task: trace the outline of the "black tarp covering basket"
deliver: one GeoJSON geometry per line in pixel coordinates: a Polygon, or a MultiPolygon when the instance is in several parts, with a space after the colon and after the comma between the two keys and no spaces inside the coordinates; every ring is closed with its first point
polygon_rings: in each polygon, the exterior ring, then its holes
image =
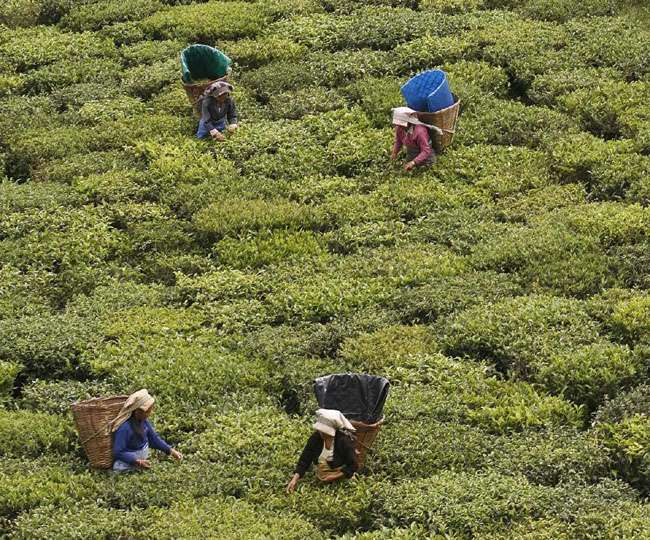
{"type": "Polygon", "coordinates": [[[358,467],[362,468],[368,451],[376,438],[382,423],[384,422],[383,409],[389,391],[390,383],[386,378],[365,374],[344,373],[325,376],[318,378],[314,381],[314,391],[320,408],[339,410],[347,417],[356,429],[355,435],[358,467]]]}

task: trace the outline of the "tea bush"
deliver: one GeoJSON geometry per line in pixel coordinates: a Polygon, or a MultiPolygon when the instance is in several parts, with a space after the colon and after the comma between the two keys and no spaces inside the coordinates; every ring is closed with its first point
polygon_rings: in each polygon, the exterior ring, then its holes
{"type": "Polygon", "coordinates": [[[529,223],[535,218],[546,213],[557,209],[586,203],[587,194],[581,185],[573,184],[565,185],[552,185],[545,187],[531,189],[523,194],[517,193],[498,199],[496,205],[500,216],[507,221],[529,223]]]}
{"type": "MultiPolygon", "coordinates": [[[[646,530],[645,508],[635,501],[634,496],[620,484],[607,482],[591,487],[583,487],[579,484],[569,484],[555,488],[536,486],[528,482],[522,476],[508,476],[491,473],[462,473],[444,472],[425,480],[409,480],[382,490],[376,498],[376,509],[386,513],[377,517],[381,523],[387,525],[406,524],[406,520],[414,518],[425,525],[431,533],[468,535],[483,534],[487,537],[505,534],[507,526],[517,529],[519,523],[542,516],[547,519],[556,519],[578,529],[584,527],[584,534],[588,534],[592,519],[598,523],[593,529],[597,530],[610,520],[611,505],[619,506],[613,511],[615,516],[624,508],[638,516],[628,530],[638,532],[646,530]]],[[[610,526],[614,535],[626,525],[619,520],[615,520],[610,526]]]]}
{"type": "Polygon", "coordinates": [[[402,74],[407,74],[414,71],[422,71],[428,68],[448,62],[457,62],[463,60],[472,60],[478,57],[477,45],[470,41],[462,39],[460,40],[453,36],[442,35],[438,34],[432,35],[426,35],[396,46],[393,52],[397,71],[402,74]]]}
{"type": "Polygon", "coordinates": [[[395,479],[407,477],[412,478],[426,478],[442,470],[471,470],[481,468],[486,462],[486,457],[495,446],[496,437],[478,427],[439,422],[430,418],[417,418],[404,421],[390,422],[382,429],[369,457],[373,475],[385,474],[395,479]]]}
{"type": "Polygon", "coordinates": [[[643,295],[633,296],[628,300],[618,303],[614,308],[609,323],[615,335],[630,343],[635,343],[640,341],[647,342],[648,340],[650,325],[650,297],[643,295]]]}
{"type": "Polygon", "coordinates": [[[459,139],[465,145],[478,144],[493,144],[521,146],[526,146],[530,148],[539,148],[556,140],[556,133],[571,134],[577,131],[573,120],[554,110],[535,106],[526,106],[518,102],[486,97],[463,116],[462,121],[463,130],[459,134],[459,139]]]}
{"type": "Polygon", "coordinates": [[[111,0],[105,0],[88,4],[83,4],[76,6],[67,13],[58,24],[62,27],[77,32],[98,30],[113,23],[141,19],[162,9],[164,4],[157,0],[131,0],[127,2],[111,0]]]}
{"type": "Polygon", "coordinates": [[[498,380],[488,366],[448,358],[440,354],[415,356],[404,360],[404,365],[385,370],[390,377],[404,384],[393,389],[386,413],[395,421],[412,421],[421,417],[442,422],[472,425],[494,434],[507,433],[527,428],[552,427],[567,424],[577,427],[580,423],[580,409],[562,399],[547,396],[525,383],[498,380]]]}
{"type": "Polygon", "coordinates": [[[111,59],[117,57],[117,52],[112,41],[95,35],[89,32],[79,33],[73,33],[63,32],[54,27],[40,26],[31,28],[13,30],[7,34],[7,38],[0,43],[0,52],[6,65],[18,72],[23,72],[74,57],[78,62],[95,58],[111,59]]]}
{"type": "Polygon", "coordinates": [[[637,0],[510,0],[259,0],[250,2],[170,0],[9,0],[0,6],[0,476],[0,538],[228,538],[507,539],[646,538],[648,534],[650,322],[647,290],[650,285],[650,140],[648,12],[637,0]],[[292,496],[283,491],[310,431],[316,403],[311,382],[322,374],[365,371],[391,380],[385,422],[356,480],[325,486],[309,473],[292,496]],[[128,393],[146,386],[157,399],[154,425],[186,458],[180,463],[154,452],[151,470],[125,476],[90,471],[74,431],[70,403],[96,396],[128,393]],[[404,103],[399,87],[417,72],[443,68],[462,107],[454,142],[430,168],[408,172],[388,159],[393,139],[391,109],[404,103]],[[179,52],[195,41],[217,47],[231,57],[240,128],[221,142],[195,139],[197,119],[179,81],[179,52]]]}
{"type": "Polygon", "coordinates": [[[65,415],[70,413],[70,405],[75,402],[90,399],[95,396],[109,395],[117,390],[108,383],[89,380],[79,381],[72,380],[50,381],[37,379],[28,385],[21,388],[20,406],[28,410],[44,412],[54,415],[65,415]]]}
{"type": "Polygon", "coordinates": [[[150,16],[143,19],[139,24],[147,37],[154,39],[177,39],[187,42],[208,42],[254,36],[262,31],[266,22],[265,13],[252,4],[241,2],[218,2],[175,6],[169,9],[157,12],[150,16]]]}
{"type": "Polygon", "coordinates": [[[228,237],[224,238],[214,245],[213,250],[219,262],[227,266],[237,268],[254,268],[282,262],[314,258],[325,257],[327,253],[322,238],[309,231],[301,231],[291,232],[281,230],[269,235],[262,234],[251,238],[236,238],[228,237]]]}
{"type": "Polygon", "coordinates": [[[640,359],[633,356],[628,348],[606,343],[598,343],[567,353],[552,357],[548,365],[544,366],[535,377],[541,384],[551,392],[560,394],[576,403],[584,404],[589,410],[594,410],[605,396],[614,396],[618,390],[634,382],[642,370],[640,359]]]}
{"type": "Polygon", "coordinates": [[[560,99],[560,104],[569,114],[580,119],[582,128],[606,139],[619,138],[623,130],[620,118],[627,112],[643,107],[650,95],[650,84],[639,82],[618,82],[600,81],[597,87],[590,86],[576,90],[560,99]]]}
{"type": "Polygon", "coordinates": [[[0,320],[0,335],[2,335],[2,343],[0,350],[0,358],[21,362],[26,372],[33,376],[69,376],[83,370],[80,360],[80,355],[85,349],[94,331],[91,324],[85,319],[77,316],[64,314],[48,315],[40,314],[13,319],[0,320]]]}
{"type": "Polygon", "coordinates": [[[15,538],[27,539],[36,537],[49,540],[59,538],[63,535],[69,538],[78,538],[89,537],[100,538],[112,535],[119,536],[131,536],[146,522],[140,514],[123,510],[109,509],[104,508],[94,503],[86,503],[82,505],[69,505],[57,506],[53,504],[47,504],[21,514],[14,523],[15,538]]]}
{"type": "Polygon", "coordinates": [[[21,457],[37,457],[46,452],[59,453],[66,453],[71,447],[75,436],[71,426],[64,418],[48,414],[25,411],[14,411],[8,412],[0,411],[0,434],[5,441],[0,452],[3,456],[3,460],[10,456],[21,457]]]}
{"type": "Polygon", "coordinates": [[[280,61],[287,62],[298,61],[307,53],[308,48],[304,45],[283,37],[273,34],[266,36],[261,36],[256,39],[246,38],[228,42],[222,42],[224,50],[227,50],[229,55],[240,68],[254,69],[273,61],[280,61]]]}
{"type": "Polygon", "coordinates": [[[300,62],[285,62],[281,60],[273,61],[258,68],[242,75],[241,80],[243,85],[254,90],[256,96],[263,102],[268,101],[272,95],[292,90],[296,90],[314,85],[325,86],[333,88],[346,85],[355,80],[364,76],[374,76],[392,72],[393,68],[389,63],[388,53],[384,51],[374,51],[366,49],[360,50],[344,50],[329,54],[317,51],[305,56],[300,62]]]}
{"type": "Polygon", "coordinates": [[[409,357],[415,355],[438,352],[438,346],[433,333],[429,328],[422,326],[405,326],[401,325],[383,328],[378,331],[368,334],[362,334],[353,338],[345,340],[342,344],[340,354],[343,360],[354,366],[357,370],[370,373],[392,365],[399,365],[403,361],[408,362],[409,357]]]}
{"type": "Polygon", "coordinates": [[[504,474],[523,474],[532,484],[553,485],[570,482],[596,482],[610,474],[611,460],[609,451],[594,433],[562,428],[554,429],[537,431],[527,430],[509,437],[501,437],[491,445],[492,450],[485,460],[490,466],[504,474]]]}
{"type": "Polygon", "coordinates": [[[151,525],[140,532],[140,538],[149,538],[153,536],[171,539],[180,535],[190,538],[202,538],[207,527],[217,536],[232,538],[262,538],[270,535],[290,539],[319,538],[320,534],[314,525],[297,515],[289,513],[278,514],[273,512],[261,512],[254,506],[242,501],[214,498],[207,498],[202,500],[198,507],[192,502],[179,503],[167,511],[151,510],[151,525]]]}
{"type": "Polygon", "coordinates": [[[604,423],[599,425],[597,430],[604,443],[612,452],[616,467],[623,478],[641,491],[646,496],[648,492],[648,481],[650,477],[650,462],[647,450],[650,439],[650,423],[647,416],[642,413],[630,416],[615,424],[604,423]]]}
{"type": "Polygon", "coordinates": [[[519,9],[525,16],[537,19],[564,22],[571,19],[576,19],[591,16],[605,16],[614,14],[616,10],[616,3],[609,0],[589,0],[585,2],[579,2],[575,0],[562,0],[558,1],[542,0],[529,0],[519,9]]]}
{"type": "Polygon", "coordinates": [[[379,128],[385,126],[391,117],[391,110],[400,99],[400,95],[399,91],[400,85],[398,79],[379,77],[370,77],[359,80],[343,90],[353,101],[358,104],[375,127],[379,128]]]}
{"type": "Polygon", "coordinates": [[[295,18],[277,23],[273,29],[274,33],[315,49],[324,50],[333,50],[368,48],[380,50],[390,50],[400,43],[427,33],[451,33],[455,28],[452,23],[443,16],[416,12],[411,9],[379,7],[363,7],[348,15],[340,15],[333,17],[326,14],[295,18]],[[363,27],[363,32],[358,31],[363,27]]]}
{"type": "Polygon", "coordinates": [[[594,168],[605,167],[618,156],[631,153],[633,150],[628,141],[605,141],[593,135],[585,133],[571,135],[558,140],[550,145],[550,153],[552,161],[552,169],[557,177],[564,182],[582,182],[589,188],[596,183],[591,180],[594,168]]]}
{"type": "Polygon", "coordinates": [[[650,66],[648,53],[647,28],[643,28],[641,19],[617,17],[591,17],[567,22],[565,27],[569,38],[567,42],[567,46],[573,56],[586,65],[597,67],[610,67],[618,70],[629,80],[639,79],[647,73],[650,66]]]}
{"type": "Polygon", "coordinates": [[[535,77],[527,93],[527,97],[537,104],[549,107],[555,106],[560,98],[575,91],[592,88],[605,82],[622,79],[621,73],[614,69],[610,68],[577,67],[572,69],[557,71],[545,74],[540,74],[535,77]]]}
{"type": "Polygon", "coordinates": [[[588,314],[584,305],[580,301],[549,296],[525,296],[472,307],[451,317],[447,324],[441,325],[443,334],[443,350],[452,355],[464,355],[491,360],[499,370],[520,377],[529,377],[548,362],[553,354],[572,351],[581,346],[590,344],[598,339],[598,325],[588,314]]]}
{"type": "Polygon", "coordinates": [[[336,90],[327,89],[317,86],[299,89],[295,92],[286,92],[271,96],[268,104],[269,114],[272,119],[279,119],[283,118],[292,119],[297,119],[307,114],[313,114],[340,109],[346,104],[343,99],[336,90]]]}
{"type": "Polygon", "coordinates": [[[5,403],[9,400],[14,384],[15,379],[22,369],[22,365],[12,362],[0,361],[0,403],[5,403]]]}
{"type": "Polygon", "coordinates": [[[0,484],[3,488],[0,492],[0,515],[11,518],[17,516],[21,512],[50,504],[55,505],[60,504],[75,498],[94,497],[97,493],[97,486],[92,474],[86,471],[81,472],[70,466],[62,464],[60,459],[36,459],[22,460],[3,457],[3,467],[0,473],[0,484]]]}
{"type": "Polygon", "coordinates": [[[600,407],[595,416],[594,424],[609,423],[617,423],[636,415],[647,415],[650,410],[650,385],[646,384],[640,384],[632,389],[617,395],[614,399],[608,400],[600,407]]]}
{"type": "Polygon", "coordinates": [[[547,224],[535,227],[513,227],[500,238],[489,241],[477,249],[474,254],[476,267],[480,269],[488,269],[501,272],[515,272],[533,287],[531,292],[546,291],[573,296],[582,297],[599,292],[603,287],[614,285],[611,269],[612,263],[592,235],[575,233],[556,223],[555,225],[547,224]]]}
{"type": "Polygon", "coordinates": [[[124,70],[121,76],[123,86],[130,94],[144,99],[148,99],[154,94],[162,90],[167,84],[177,81],[178,77],[178,62],[176,58],[165,60],[148,65],[140,65],[124,70]]]}
{"type": "Polygon", "coordinates": [[[422,10],[428,10],[445,13],[463,13],[485,8],[487,3],[486,0],[453,0],[449,1],[433,0],[420,0],[418,7],[422,10]]]}
{"type": "Polygon", "coordinates": [[[400,291],[395,297],[394,304],[404,322],[432,323],[439,318],[465,309],[476,304],[497,302],[521,294],[522,290],[516,279],[507,274],[487,271],[483,272],[464,272],[457,275],[439,277],[434,281],[400,291]]]}
{"type": "Polygon", "coordinates": [[[236,233],[241,231],[278,228],[299,228],[306,223],[315,220],[314,210],[306,205],[302,205],[286,200],[267,201],[262,199],[252,200],[238,199],[240,200],[226,200],[214,203],[197,213],[194,217],[194,223],[197,231],[209,242],[213,242],[229,234],[236,233]],[[238,213],[231,212],[236,208],[238,209],[238,213]]]}
{"type": "Polygon", "coordinates": [[[54,23],[72,7],[72,2],[69,0],[9,0],[0,7],[0,24],[6,25],[11,28],[18,27],[28,27],[40,24],[45,24],[54,23]]]}
{"type": "Polygon", "coordinates": [[[386,526],[408,525],[412,521],[423,523],[432,534],[458,534],[466,536],[482,531],[488,526],[492,527],[491,532],[499,531],[500,524],[515,522],[522,519],[529,512],[533,515],[540,511],[541,497],[544,489],[531,484],[521,477],[502,476],[494,473],[486,474],[467,472],[460,473],[443,472],[426,479],[407,480],[385,489],[378,493],[374,502],[376,507],[381,513],[377,517],[380,523],[386,526]]]}
{"type": "Polygon", "coordinates": [[[242,496],[249,490],[281,484],[295,465],[299,454],[310,433],[296,422],[290,420],[278,411],[270,407],[236,411],[233,415],[221,415],[213,419],[214,428],[206,431],[196,438],[189,450],[195,458],[203,460],[209,466],[219,468],[221,478],[220,483],[222,488],[242,496]],[[261,453],[257,450],[263,446],[268,449],[269,453],[261,453]]]}
{"type": "Polygon", "coordinates": [[[130,67],[134,67],[143,64],[153,64],[167,60],[174,56],[179,55],[183,47],[183,42],[172,40],[163,40],[161,41],[144,41],[129,45],[120,47],[119,52],[120,56],[125,64],[130,67]]]}

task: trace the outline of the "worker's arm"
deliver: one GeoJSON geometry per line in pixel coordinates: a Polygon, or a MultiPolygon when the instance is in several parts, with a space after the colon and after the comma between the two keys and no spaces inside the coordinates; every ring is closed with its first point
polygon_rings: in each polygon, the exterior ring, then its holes
{"type": "Polygon", "coordinates": [[[145,421],[146,425],[145,427],[148,441],[150,447],[157,449],[179,461],[183,458],[182,454],[170,446],[155,430],[149,421],[145,421]]]}
{"type": "Polygon", "coordinates": [[[302,477],[310,467],[317,459],[322,449],[323,442],[320,436],[317,432],[314,432],[308,440],[299,458],[294,473],[302,477]]]}
{"type": "Polygon", "coordinates": [[[428,130],[423,126],[417,126],[416,129],[418,130],[417,137],[418,145],[420,150],[419,154],[415,157],[413,161],[416,165],[420,165],[428,160],[431,155],[433,151],[430,144],[429,135],[428,130]]]}
{"type": "Polygon", "coordinates": [[[238,120],[236,106],[233,98],[229,98],[227,104],[227,120],[230,125],[238,125],[238,120]]]}
{"type": "Polygon", "coordinates": [[[358,469],[356,456],[354,443],[349,437],[345,436],[346,437],[341,439],[340,450],[343,455],[343,459],[344,463],[342,467],[341,476],[345,476],[347,478],[351,478],[358,469]]]}
{"type": "Polygon", "coordinates": [[[320,436],[317,432],[314,432],[308,440],[300,456],[293,475],[286,488],[287,493],[292,493],[295,489],[298,482],[312,464],[318,457],[322,448],[322,440],[320,436]]]}
{"type": "Polygon", "coordinates": [[[129,436],[132,434],[126,423],[125,423],[115,432],[113,444],[113,455],[114,459],[122,461],[131,465],[135,465],[137,460],[136,456],[136,452],[129,451],[127,445],[129,436]]]}
{"type": "Polygon", "coordinates": [[[208,96],[201,101],[201,116],[208,131],[213,138],[219,140],[224,140],[223,136],[217,127],[218,122],[215,103],[213,99],[208,96]]]}
{"type": "Polygon", "coordinates": [[[172,448],[155,430],[149,421],[145,419],[145,429],[148,441],[150,447],[161,451],[168,455],[170,454],[172,448]]]}
{"type": "Polygon", "coordinates": [[[397,156],[403,145],[403,129],[396,126],[395,129],[395,139],[391,154],[391,159],[396,159],[397,156]]]}

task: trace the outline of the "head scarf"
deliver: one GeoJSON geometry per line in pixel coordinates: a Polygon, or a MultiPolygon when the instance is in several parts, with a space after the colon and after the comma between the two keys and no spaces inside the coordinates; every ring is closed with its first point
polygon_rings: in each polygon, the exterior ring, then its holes
{"type": "Polygon", "coordinates": [[[111,423],[111,432],[115,432],[124,422],[128,420],[133,412],[138,409],[147,410],[154,404],[154,398],[148,393],[147,389],[142,389],[130,395],[123,405],[117,416],[111,423]]]}
{"type": "Polygon", "coordinates": [[[356,431],[356,430],[344,415],[340,411],[331,409],[318,409],[316,412],[316,421],[313,425],[313,429],[335,437],[336,429],[345,429],[351,431],[356,431]]]}
{"type": "Polygon", "coordinates": [[[231,84],[224,81],[215,81],[206,88],[202,94],[200,100],[208,96],[217,97],[220,95],[227,93],[231,93],[234,89],[234,88],[231,84]]]}
{"type": "Polygon", "coordinates": [[[392,109],[393,115],[392,123],[399,126],[406,127],[410,124],[418,125],[422,125],[429,128],[434,127],[420,121],[417,116],[417,111],[414,110],[408,107],[399,107],[392,109]]]}

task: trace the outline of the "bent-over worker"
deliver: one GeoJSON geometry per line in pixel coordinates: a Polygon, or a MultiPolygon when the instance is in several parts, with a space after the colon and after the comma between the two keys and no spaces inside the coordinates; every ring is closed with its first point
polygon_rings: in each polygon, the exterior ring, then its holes
{"type": "Polygon", "coordinates": [[[287,493],[293,493],[298,482],[313,463],[317,464],[316,475],[319,480],[328,483],[344,478],[351,478],[358,469],[355,448],[353,440],[344,430],[352,432],[355,428],[340,411],[329,409],[317,409],[316,414],[316,421],[313,425],[314,431],[308,440],[302,452],[292,477],[286,488],[287,493]]]}
{"type": "Polygon", "coordinates": [[[225,140],[224,131],[228,130],[230,132],[235,131],[238,127],[237,113],[234,100],[231,96],[233,89],[232,85],[223,81],[217,81],[206,88],[200,101],[201,105],[201,116],[196,136],[198,138],[205,138],[209,135],[215,140],[221,141],[225,140]]]}
{"type": "Polygon", "coordinates": [[[416,167],[425,167],[434,163],[436,159],[435,153],[431,146],[429,128],[433,127],[420,121],[417,117],[417,112],[409,107],[398,107],[393,110],[393,116],[392,123],[395,128],[395,140],[391,154],[391,160],[395,160],[403,146],[406,147],[407,161],[404,167],[406,171],[410,171],[416,167]]]}
{"type": "Polygon", "coordinates": [[[146,389],[142,389],[129,396],[118,415],[112,423],[111,430],[114,434],[113,443],[113,455],[114,459],[113,470],[119,472],[136,470],[137,468],[149,469],[151,465],[148,459],[150,447],[161,451],[179,461],[183,458],[182,454],[173,448],[157,434],[148,419],[153,411],[155,400],[146,389]]]}

